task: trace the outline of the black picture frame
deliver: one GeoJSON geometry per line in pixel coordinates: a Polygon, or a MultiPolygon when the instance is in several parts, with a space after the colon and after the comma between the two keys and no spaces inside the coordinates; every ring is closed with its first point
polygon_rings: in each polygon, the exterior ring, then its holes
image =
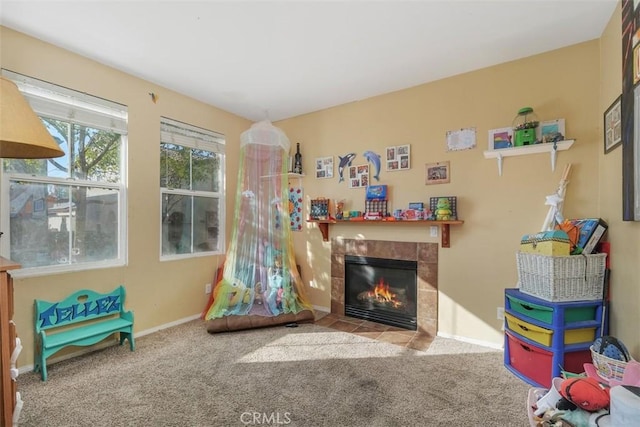
{"type": "Polygon", "coordinates": [[[621,108],[621,95],[616,98],[616,99],[607,109],[604,113],[603,118],[603,129],[604,153],[606,154],[622,144],[622,131],[621,108]]]}
{"type": "Polygon", "coordinates": [[[640,221],[640,162],[636,161],[636,151],[640,150],[640,141],[636,141],[635,134],[636,129],[640,124],[640,120],[636,123],[638,112],[635,111],[636,97],[640,98],[640,94],[634,83],[634,53],[634,49],[638,44],[636,37],[636,29],[640,27],[640,7],[636,8],[636,2],[632,0],[622,0],[621,8],[622,16],[622,98],[621,102],[622,140],[622,221],[640,221]]]}

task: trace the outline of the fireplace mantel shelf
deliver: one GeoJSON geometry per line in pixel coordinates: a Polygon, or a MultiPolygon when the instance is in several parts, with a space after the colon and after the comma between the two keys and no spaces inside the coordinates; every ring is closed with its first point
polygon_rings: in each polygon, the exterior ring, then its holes
{"type": "Polygon", "coordinates": [[[424,225],[439,226],[441,230],[441,246],[444,248],[450,248],[450,225],[460,225],[465,222],[462,220],[448,220],[444,221],[434,220],[405,220],[397,221],[375,220],[337,220],[333,219],[325,220],[314,220],[308,219],[307,223],[316,223],[322,235],[324,242],[329,241],[329,225],[336,224],[345,224],[360,225],[364,224],[371,225],[382,225],[382,224],[391,226],[398,225],[424,225]]]}

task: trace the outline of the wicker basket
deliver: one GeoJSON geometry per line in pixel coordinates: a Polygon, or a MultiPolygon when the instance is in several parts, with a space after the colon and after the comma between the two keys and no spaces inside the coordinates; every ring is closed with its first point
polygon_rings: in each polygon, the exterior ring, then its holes
{"type": "Polygon", "coordinates": [[[607,380],[614,380],[621,381],[628,362],[614,359],[608,357],[595,351],[591,345],[590,349],[594,367],[596,368],[598,375],[607,380]]]}
{"type": "Polygon", "coordinates": [[[603,298],[606,254],[577,255],[563,256],[552,256],[518,252],[516,253],[519,281],[519,287],[522,292],[551,302],[564,301],[597,300],[603,298]]]}

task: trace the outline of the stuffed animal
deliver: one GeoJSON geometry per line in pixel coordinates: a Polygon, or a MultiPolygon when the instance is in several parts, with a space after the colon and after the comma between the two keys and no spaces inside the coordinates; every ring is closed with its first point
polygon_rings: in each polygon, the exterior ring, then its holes
{"type": "MultiPolygon", "coordinates": [[[[594,412],[608,407],[610,403],[609,387],[602,384],[593,378],[587,377],[573,377],[564,380],[561,384],[559,391],[562,397],[577,407],[589,412],[594,412]]],[[[566,408],[563,402],[556,406],[560,409],[572,409],[570,406],[566,408]]]]}
{"type": "Polygon", "coordinates": [[[215,300],[220,302],[227,301],[226,307],[232,308],[240,303],[248,304],[251,300],[251,290],[243,283],[237,279],[232,283],[224,279],[216,286],[215,296],[215,300]]]}
{"type": "Polygon", "coordinates": [[[283,287],[282,298],[281,303],[283,312],[288,313],[294,311],[296,304],[296,294],[291,284],[289,284],[283,287]]]}
{"type": "Polygon", "coordinates": [[[445,198],[439,198],[437,202],[435,213],[436,216],[436,220],[451,220],[452,211],[450,205],[449,199],[445,198]]]}
{"type": "Polygon", "coordinates": [[[273,266],[269,268],[267,280],[268,280],[268,293],[266,297],[266,302],[272,314],[277,314],[281,311],[280,307],[284,276],[283,277],[282,259],[280,255],[276,255],[274,258],[274,262],[273,266]]]}

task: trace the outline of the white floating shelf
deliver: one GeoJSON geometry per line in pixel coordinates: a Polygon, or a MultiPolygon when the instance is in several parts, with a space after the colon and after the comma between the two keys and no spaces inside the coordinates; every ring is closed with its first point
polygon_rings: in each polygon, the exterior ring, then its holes
{"type": "Polygon", "coordinates": [[[551,171],[555,170],[557,151],[561,151],[568,150],[576,140],[566,140],[555,143],[543,143],[531,145],[493,150],[488,150],[484,151],[484,157],[488,159],[497,158],[499,175],[502,176],[502,162],[504,157],[516,156],[543,153],[551,153],[551,171]]]}
{"type": "Polygon", "coordinates": [[[289,173],[283,174],[266,175],[259,177],[262,179],[266,179],[276,177],[281,177],[285,175],[289,177],[290,178],[295,178],[300,179],[306,176],[304,175],[306,174],[300,174],[291,172],[287,172],[289,173]]]}

